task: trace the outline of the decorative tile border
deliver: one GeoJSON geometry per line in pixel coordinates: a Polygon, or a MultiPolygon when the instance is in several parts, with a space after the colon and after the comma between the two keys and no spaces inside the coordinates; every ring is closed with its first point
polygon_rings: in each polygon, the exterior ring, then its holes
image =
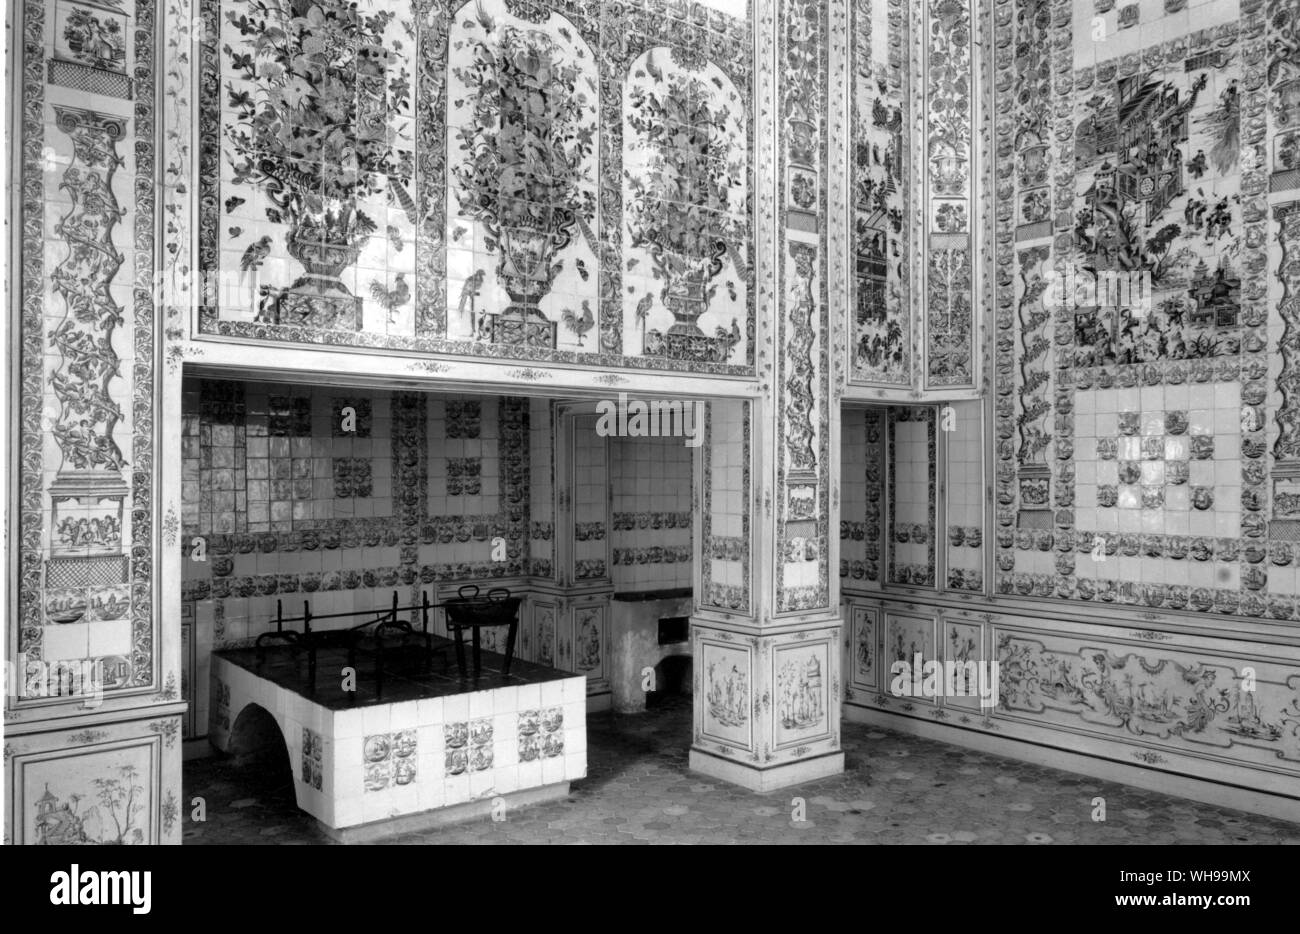
{"type": "MultiPolygon", "coordinates": [[[[776,555],[790,555],[792,538],[800,538],[811,545],[802,562],[779,561],[775,591],[777,613],[807,610],[829,606],[830,423],[831,385],[830,349],[831,335],[827,278],[828,250],[826,224],[829,120],[832,107],[843,107],[838,95],[830,94],[830,41],[847,43],[845,7],[835,4],[836,29],[830,26],[831,9],[816,0],[778,0],[776,5],[780,80],[777,172],[780,204],[777,214],[777,238],[776,377],[784,407],[777,413],[775,456],[779,463],[776,488],[776,555]],[[789,571],[801,576],[810,562],[814,565],[815,583],[789,587],[784,580],[789,571]],[[798,204],[796,188],[814,183],[819,193],[813,209],[798,204]]],[[[846,79],[846,54],[835,58],[837,87],[846,79]]]]}
{"type": "MultiPolygon", "coordinates": [[[[23,239],[20,344],[21,397],[18,616],[11,644],[33,661],[42,658],[45,612],[51,601],[80,614],[105,599],[128,607],[130,649],[106,661],[118,675],[105,686],[111,693],[154,687],[160,661],[155,652],[152,542],[154,471],[154,244],[155,6],[148,0],[108,14],[126,26],[120,47],[99,46],[95,62],[80,61],[63,32],[57,33],[55,54],[63,60],[46,62],[46,1],[23,4],[21,59],[22,153],[20,182],[23,239]],[[47,494],[55,515],[77,504],[92,507],[103,531],[105,503],[118,514],[98,539],[100,551],[116,550],[118,559],[58,557],[46,546],[47,494]],[[47,63],[51,82],[69,87],[90,78],[98,90],[123,100],[129,87],[104,82],[128,72],[134,76],[134,101],[101,113],[74,108],[65,88],[47,94],[63,141],[46,138],[47,63]],[[57,200],[71,206],[57,224],[56,240],[67,244],[68,253],[55,269],[47,269],[46,200],[53,200],[56,181],[66,190],[57,200]],[[47,283],[54,294],[85,308],[59,322],[46,319],[47,283]],[[47,410],[61,413],[50,429],[62,454],[62,465],[43,464],[47,431],[41,415],[47,410]],[[130,306],[121,309],[109,287],[129,257],[130,306]],[[114,176],[131,168],[128,203],[119,204],[114,176]],[[129,352],[119,360],[122,342],[109,339],[118,328],[129,337],[129,352]],[[119,230],[127,231],[130,253],[119,252],[119,230]],[[99,330],[85,331],[90,314],[101,322],[99,330]],[[78,598],[65,593],[70,582],[82,592],[78,598]],[[59,472],[46,491],[47,473],[59,472]],[[45,592],[53,583],[62,596],[45,592]],[[71,145],[71,160],[61,153],[71,145]]],[[[56,518],[48,536],[58,544],[58,528],[70,528],[56,518]]]]}

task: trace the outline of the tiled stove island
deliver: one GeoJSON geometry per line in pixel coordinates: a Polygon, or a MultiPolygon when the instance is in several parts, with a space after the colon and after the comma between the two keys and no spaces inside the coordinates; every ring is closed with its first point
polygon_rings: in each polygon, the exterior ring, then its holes
{"type": "Polygon", "coordinates": [[[368,658],[356,658],[355,691],[343,690],[347,651],[341,647],[318,651],[314,689],[305,653],[279,646],[216,651],[212,658],[210,739],[222,752],[240,752],[241,725],[255,720],[257,706],[273,717],[283,736],[293,768],[296,800],[336,840],[352,842],[453,821],[568,795],[569,781],[586,777],[586,678],[516,659],[503,675],[504,656],[485,651],[481,677],[463,680],[436,661],[429,667],[422,648],[390,649],[380,679],[368,658]]]}

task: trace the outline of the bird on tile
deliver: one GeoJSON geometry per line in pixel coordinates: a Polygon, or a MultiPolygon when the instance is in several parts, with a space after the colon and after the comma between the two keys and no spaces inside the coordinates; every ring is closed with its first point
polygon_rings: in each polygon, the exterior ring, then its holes
{"type": "Polygon", "coordinates": [[[270,235],[264,235],[246,249],[241,259],[241,285],[248,271],[259,269],[271,251],[272,241],[270,235]]]}
{"type": "Polygon", "coordinates": [[[371,281],[370,287],[372,298],[388,311],[388,321],[392,323],[394,312],[410,300],[410,288],[404,277],[404,273],[397,273],[394,282],[394,287],[390,290],[385,289],[377,279],[371,281]]]}
{"type": "Polygon", "coordinates": [[[584,299],[582,303],[582,315],[580,319],[571,309],[565,308],[562,313],[563,323],[576,334],[578,346],[583,346],[584,336],[594,325],[594,316],[591,310],[588,300],[584,299]]]}

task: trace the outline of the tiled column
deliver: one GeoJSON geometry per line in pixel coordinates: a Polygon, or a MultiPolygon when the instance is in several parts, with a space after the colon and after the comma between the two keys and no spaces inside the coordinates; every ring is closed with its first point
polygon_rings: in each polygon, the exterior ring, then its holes
{"type": "Polygon", "coordinates": [[[758,123],[756,237],[760,394],[754,402],[712,403],[702,461],[700,497],[702,562],[692,634],[695,704],[691,768],[759,790],[770,790],[843,771],[839,732],[840,709],[838,565],[838,490],[829,466],[838,461],[839,409],[832,362],[843,295],[829,286],[828,268],[843,268],[843,146],[835,142],[845,129],[844,79],[846,10],[843,0],[759,0],[756,7],[758,69],[755,114],[758,123]]]}
{"type": "Polygon", "coordinates": [[[27,0],[14,6],[13,65],[5,87],[14,103],[14,138],[6,138],[14,168],[15,278],[10,292],[14,367],[14,518],[7,543],[12,549],[11,600],[6,606],[8,658],[16,667],[5,702],[5,843],[180,843],[180,624],[159,609],[158,549],[174,545],[178,519],[157,505],[163,465],[156,418],[164,397],[157,341],[160,258],[157,226],[159,146],[156,130],[163,6],[148,0],[104,4],[27,0]]]}

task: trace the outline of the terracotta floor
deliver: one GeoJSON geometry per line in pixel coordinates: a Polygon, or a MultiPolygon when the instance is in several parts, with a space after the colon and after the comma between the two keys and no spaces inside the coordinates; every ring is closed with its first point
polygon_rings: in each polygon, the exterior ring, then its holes
{"type": "MultiPolygon", "coordinates": [[[[954,843],[1057,844],[1300,843],[1300,825],[1276,821],[898,734],[846,723],[842,733],[849,769],[842,775],[763,796],[687,771],[690,717],[688,700],[639,716],[596,715],[589,719],[589,777],[574,784],[569,800],[513,811],[504,822],[484,818],[448,828],[390,838],[391,843],[830,843],[941,844],[954,843]],[[1106,798],[1107,820],[1093,822],[1091,800],[1098,795],[1106,798]],[[792,798],[806,801],[806,820],[792,821],[792,798]]],[[[185,800],[202,795],[207,805],[207,822],[186,824],[186,844],[325,843],[313,820],[293,807],[287,772],[277,776],[237,769],[227,759],[209,758],[185,763],[185,800]]]]}

